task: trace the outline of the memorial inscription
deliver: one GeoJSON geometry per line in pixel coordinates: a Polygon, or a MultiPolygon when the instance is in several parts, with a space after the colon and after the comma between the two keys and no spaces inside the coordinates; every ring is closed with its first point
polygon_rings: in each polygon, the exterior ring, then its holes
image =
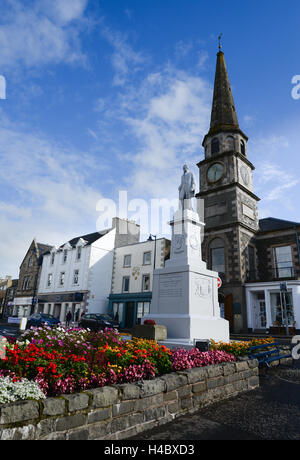
{"type": "Polygon", "coordinates": [[[181,275],[166,275],[160,279],[159,289],[159,293],[160,297],[182,297],[183,293],[183,279],[181,275]]]}

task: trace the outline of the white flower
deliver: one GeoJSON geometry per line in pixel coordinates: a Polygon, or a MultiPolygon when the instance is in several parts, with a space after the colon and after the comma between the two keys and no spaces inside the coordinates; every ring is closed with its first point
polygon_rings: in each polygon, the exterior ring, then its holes
{"type": "Polygon", "coordinates": [[[33,382],[26,379],[23,379],[19,382],[14,383],[10,377],[0,377],[0,404],[5,404],[20,400],[26,400],[31,399],[35,400],[44,399],[46,397],[36,382],[33,382]]]}

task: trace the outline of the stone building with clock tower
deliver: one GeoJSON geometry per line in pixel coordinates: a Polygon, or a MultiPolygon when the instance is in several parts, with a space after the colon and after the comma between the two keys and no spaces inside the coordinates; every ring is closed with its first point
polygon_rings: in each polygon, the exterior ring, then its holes
{"type": "Polygon", "coordinates": [[[247,273],[254,269],[256,255],[255,238],[259,229],[259,224],[257,203],[260,199],[254,194],[252,176],[255,168],[247,156],[247,135],[240,129],[225,62],[224,53],[220,50],[217,56],[217,61],[210,128],[203,141],[205,157],[198,165],[200,176],[200,191],[196,197],[204,200],[205,237],[203,243],[203,257],[209,268],[219,273],[223,283],[219,296],[219,302],[224,308],[224,317],[230,321],[231,330],[247,329],[247,321],[244,283],[247,281],[247,273]]]}

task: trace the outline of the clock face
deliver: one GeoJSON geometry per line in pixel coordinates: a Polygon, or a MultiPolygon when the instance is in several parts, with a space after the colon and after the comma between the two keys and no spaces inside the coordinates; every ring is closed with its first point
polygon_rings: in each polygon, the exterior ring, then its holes
{"type": "Polygon", "coordinates": [[[248,171],[246,167],[244,166],[242,166],[240,170],[243,181],[246,184],[244,185],[248,185],[250,180],[250,176],[248,171]]]}
{"type": "Polygon", "coordinates": [[[214,183],[218,182],[223,176],[224,172],[224,167],[222,163],[216,163],[211,166],[210,167],[207,172],[207,178],[209,182],[214,183]]]}

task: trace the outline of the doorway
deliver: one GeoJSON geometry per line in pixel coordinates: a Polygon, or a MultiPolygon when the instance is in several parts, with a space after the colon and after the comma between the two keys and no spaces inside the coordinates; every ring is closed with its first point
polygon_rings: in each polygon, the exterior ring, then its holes
{"type": "Polygon", "coordinates": [[[225,297],[224,306],[224,314],[225,318],[229,323],[230,328],[230,332],[233,332],[234,328],[233,309],[233,296],[234,295],[230,294],[225,297]]]}
{"type": "Polygon", "coordinates": [[[253,315],[253,323],[254,329],[266,329],[267,326],[266,309],[265,295],[263,290],[262,292],[258,292],[253,294],[253,309],[252,307],[253,315]]]}
{"type": "Polygon", "coordinates": [[[133,327],[135,320],[134,322],[135,316],[135,303],[133,302],[127,302],[126,305],[125,323],[125,327],[126,329],[130,329],[133,327]]]}
{"type": "Polygon", "coordinates": [[[55,318],[59,318],[60,316],[61,308],[61,304],[55,304],[54,307],[53,315],[55,318]]]}

